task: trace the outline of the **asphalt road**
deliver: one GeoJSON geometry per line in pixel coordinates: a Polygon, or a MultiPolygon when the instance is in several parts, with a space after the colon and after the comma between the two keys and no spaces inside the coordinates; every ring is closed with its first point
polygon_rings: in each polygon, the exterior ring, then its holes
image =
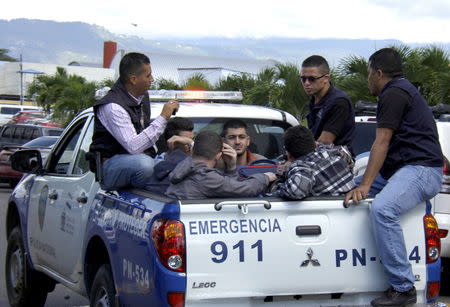
{"type": "MultiPolygon", "coordinates": [[[[5,307],[9,306],[5,284],[4,276],[5,257],[7,242],[5,232],[5,221],[7,201],[12,190],[5,184],[0,184],[0,237],[0,307],[5,307]]],[[[90,301],[65,287],[58,284],[53,292],[49,293],[45,307],[71,307],[88,306],[90,301]]],[[[441,297],[439,301],[442,302],[446,302],[446,305],[442,304],[426,305],[429,306],[450,306],[450,297],[441,297]]],[[[419,307],[418,303],[415,307],[419,307]]],[[[421,303],[420,306],[424,306],[421,303]]]]}

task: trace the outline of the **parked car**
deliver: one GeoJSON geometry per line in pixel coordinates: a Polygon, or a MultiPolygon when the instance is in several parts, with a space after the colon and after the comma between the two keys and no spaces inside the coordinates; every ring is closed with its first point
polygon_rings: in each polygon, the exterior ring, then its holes
{"type": "Polygon", "coordinates": [[[56,127],[61,127],[61,125],[53,121],[52,122],[51,114],[50,114],[46,112],[42,111],[37,110],[39,111],[21,111],[15,114],[9,122],[11,124],[31,124],[56,127]]]}
{"type": "Polygon", "coordinates": [[[41,107],[33,106],[17,105],[11,104],[0,104],[0,126],[5,124],[8,123],[15,114],[21,111],[30,110],[30,111],[37,110],[42,110],[42,108],[41,107]]]}
{"type": "Polygon", "coordinates": [[[27,142],[38,137],[43,136],[58,136],[62,133],[63,129],[56,127],[50,127],[38,125],[20,124],[7,124],[0,128],[0,149],[5,146],[14,145],[22,145],[27,142]]]}
{"type": "Polygon", "coordinates": [[[60,138],[57,136],[43,136],[34,139],[20,146],[14,145],[9,146],[5,146],[0,152],[0,182],[5,182],[10,184],[11,188],[15,187],[22,177],[23,173],[16,171],[11,168],[10,157],[13,153],[19,150],[24,149],[35,149],[40,151],[43,162],[44,164],[47,157],[52,147],[56,142],[60,138]]]}

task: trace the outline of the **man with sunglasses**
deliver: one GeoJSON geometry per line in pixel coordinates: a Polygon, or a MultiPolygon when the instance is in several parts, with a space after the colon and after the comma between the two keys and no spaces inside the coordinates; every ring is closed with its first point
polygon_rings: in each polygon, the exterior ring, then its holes
{"type": "MultiPolygon", "coordinates": [[[[251,140],[250,136],[248,135],[248,131],[246,123],[241,120],[237,119],[233,119],[226,122],[225,123],[222,130],[222,136],[223,142],[229,145],[236,151],[237,155],[236,166],[243,166],[248,165],[256,160],[265,159],[265,157],[261,155],[251,152],[248,148],[250,144],[251,140]]],[[[218,168],[223,169],[225,168],[222,162],[218,162],[218,168]]]]}
{"type": "Polygon", "coordinates": [[[300,78],[305,91],[311,98],[309,105],[309,112],[306,116],[309,128],[312,132],[316,141],[325,144],[346,145],[353,154],[351,143],[354,136],[355,126],[353,106],[349,97],[342,91],[332,85],[330,81],[330,70],[327,61],[321,56],[317,55],[313,55],[304,60],[302,65],[300,78]]]}
{"type": "Polygon", "coordinates": [[[93,139],[90,148],[91,157],[96,157],[96,172],[99,168],[97,164],[101,162],[102,174],[96,174],[104,179],[99,183],[104,190],[115,190],[130,186],[144,189],[153,174],[154,160],[146,152],[152,147],[164,131],[168,120],[179,107],[177,101],[170,101],[164,105],[160,115],[150,124],[150,104],[148,90],[153,80],[152,71],[149,59],[146,55],[139,53],[128,53],[122,59],[119,66],[120,77],[107,94],[93,105],[95,118],[93,139]]]}

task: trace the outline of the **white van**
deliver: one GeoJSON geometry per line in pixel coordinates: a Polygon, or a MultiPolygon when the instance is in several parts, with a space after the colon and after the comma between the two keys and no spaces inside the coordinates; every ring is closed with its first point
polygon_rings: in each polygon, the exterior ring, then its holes
{"type": "Polygon", "coordinates": [[[32,106],[23,105],[9,104],[0,104],[0,126],[5,124],[10,121],[15,114],[21,111],[34,110],[42,110],[42,107],[32,106]]]}

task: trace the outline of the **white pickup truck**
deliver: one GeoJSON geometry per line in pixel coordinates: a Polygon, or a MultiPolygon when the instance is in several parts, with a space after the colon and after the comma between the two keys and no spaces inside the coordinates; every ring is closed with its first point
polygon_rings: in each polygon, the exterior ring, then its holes
{"type": "MultiPolygon", "coordinates": [[[[8,242],[6,261],[6,285],[11,306],[43,306],[48,292],[52,291],[56,281],[89,298],[92,306],[250,306],[364,306],[389,287],[374,243],[369,217],[370,199],[358,206],[343,208],[343,197],[319,197],[293,201],[267,197],[194,200],[178,200],[141,190],[102,191],[84,159],[93,134],[93,111],[89,109],[78,115],[66,129],[43,166],[38,152],[30,150],[17,153],[13,166],[29,173],[17,186],[9,199],[6,223],[8,242]]],[[[208,129],[219,131],[227,118],[242,118],[248,123],[254,151],[272,159],[282,152],[282,134],[287,127],[299,124],[292,115],[279,110],[255,106],[202,103],[182,103],[178,115],[195,121],[195,130],[208,129]]],[[[436,223],[430,212],[430,204],[421,204],[401,218],[409,257],[416,279],[418,303],[425,304],[438,298],[440,275],[439,240],[436,223]]],[[[152,102],[152,116],[159,114],[162,104],[152,102]]]]}

